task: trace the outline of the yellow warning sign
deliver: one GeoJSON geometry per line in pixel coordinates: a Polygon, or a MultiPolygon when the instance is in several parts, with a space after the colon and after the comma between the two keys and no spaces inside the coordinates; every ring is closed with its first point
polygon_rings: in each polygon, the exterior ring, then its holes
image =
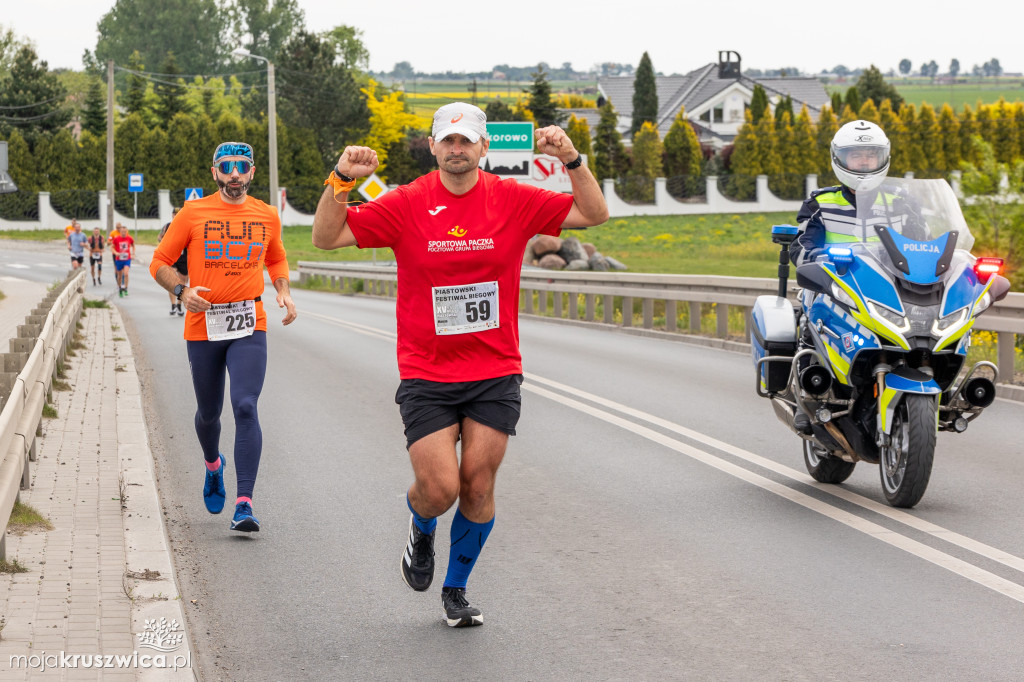
{"type": "Polygon", "coordinates": [[[374,173],[367,177],[366,181],[358,187],[358,190],[367,200],[372,201],[390,190],[385,183],[374,173]]]}

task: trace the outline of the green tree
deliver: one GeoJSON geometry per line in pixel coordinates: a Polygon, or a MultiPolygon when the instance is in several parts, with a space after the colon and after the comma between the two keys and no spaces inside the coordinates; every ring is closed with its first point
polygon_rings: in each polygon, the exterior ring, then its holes
{"type": "Polygon", "coordinates": [[[830,97],[832,111],[835,113],[841,113],[843,109],[844,105],[844,100],[841,92],[837,90],[832,93],[830,97]]]}
{"type": "Polygon", "coordinates": [[[291,35],[304,27],[304,14],[296,0],[232,0],[226,7],[227,19],[232,29],[235,44],[239,44],[251,53],[275,61],[278,55],[291,35]]]}
{"type": "Polygon", "coordinates": [[[105,130],[99,135],[94,135],[87,129],[83,129],[78,141],[78,149],[74,156],[71,174],[74,179],[75,186],[84,189],[97,190],[105,187],[106,149],[106,139],[105,130]]]}
{"type": "Polygon", "coordinates": [[[588,167],[594,165],[593,148],[591,134],[588,122],[585,118],[578,118],[573,114],[571,114],[566,129],[567,136],[569,137],[577,151],[588,158],[588,167]]]}
{"type": "Polygon", "coordinates": [[[867,99],[862,105],[858,113],[858,118],[867,121],[878,124],[879,118],[879,112],[873,100],[867,99]]]}
{"type": "Polygon", "coordinates": [[[777,127],[784,126],[783,119],[787,114],[791,125],[795,116],[793,106],[793,101],[790,95],[786,95],[785,97],[780,99],[779,103],[776,105],[774,119],[777,127]]]}
{"type": "Polygon", "coordinates": [[[655,75],[651,60],[647,52],[645,50],[637,68],[634,82],[632,122],[630,134],[635,136],[645,121],[657,124],[658,108],[658,101],[655,75]]]}
{"type": "Polygon", "coordinates": [[[89,87],[84,106],[81,121],[83,130],[87,130],[94,135],[103,135],[106,130],[106,89],[101,81],[93,80],[89,87]]]}
{"type": "Polygon", "coordinates": [[[905,104],[900,110],[899,114],[900,128],[900,142],[907,155],[908,170],[918,175],[926,173],[929,163],[926,157],[919,132],[919,119],[915,104],[905,104]]]}
{"type": "Polygon", "coordinates": [[[845,97],[845,105],[850,108],[853,112],[858,112],[861,105],[861,96],[856,86],[851,86],[847,91],[845,97]]]}
{"type": "MultiPolygon", "coordinates": [[[[743,201],[756,199],[756,177],[763,171],[759,154],[759,144],[756,127],[762,125],[753,123],[751,112],[748,110],[745,114],[745,121],[733,142],[733,150],[729,158],[730,166],[730,174],[725,185],[729,196],[734,199],[743,201]]],[[[763,116],[761,121],[768,120],[768,116],[763,116]]]]}
{"type": "Polygon", "coordinates": [[[702,172],[703,154],[696,134],[685,114],[685,109],[681,108],[674,120],[664,140],[664,168],[668,181],[668,189],[675,196],[693,196],[704,193],[704,181],[702,172]],[[680,181],[673,181],[678,177],[680,181]]]}
{"type": "Polygon", "coordinates": [[[791,147],[787,160],[787,169],[801,177],[800,199],[806,194],[806,175],[818,174],[818,153],[815,135],[815,129],[806,105],[802,105],[793,127],[791,147]]]}
{"type": "Polygon", "coordinates": [[[635,134],[633,139],[631,171],[625,180],[621,189],[621,194],[624,199],[648,203],[654,202],[655,192],[655,178],[663,176],[662,161],[663,147],[655,124],[647,120],[635,134]]]}
{"type": "MultiPolygon", "coordinates": [[[[135,113],[127,116],[117,125],[114,138],[115,182],[115,188],[119,190],[127,190],[127,177],[128,173],[141,172],[146,173],[149,169],[148,165],[151,160],[143,143],[148,131],[144,121],[140,114],[135,113]]],[[[179,162],[172,161],[167,149],[162,149],[159,154],[168,158],[166,162],[170,164],[179,162]]]]}
{"type": "Polygon", "coordinates": [[[900,177],[911,170],[910,144],[908,140],[909,132],[902,122],[899,115],[894,111],[890,100],[884,99],[879,108],[879,124],[889,139],[891,148],[889,176],[900,177]]]}
{"type": "Polygon", "coordinates": [[[973,136],[978,133],[978,129],[976,116],[973,110],[970,106],[965,104],[962,112],[959,118],[960,128],[960,150],[961,160],[978,165],[980,161],[972,157],[975,147],[972,140],[973,136]]]}
{"type": "Polygon", "coordinates": [[[860,101],[871,99],[879,108],[883,99],[890,99],[894,110],[899,113],[904,101],[894,86],[886,82],[882,74],[876,66],[872,65],[863,72],[856,83],[860,101]]]}
{"type": "Polygon", "coordinates": [[[343,147],[353,144],[368,132],[370,115],[365,96],[359,89],[350,70],[335,63],[336,52],[333,43],[307,31],[299,31],[289,42],[279,59],[278,78],[279,97],[278,108],[282,119],[287,125],[315,131],[324,169],[334,166],[343,147]]]}
{"type": "Polygon", "coordinates": [[[230,34],[227,14],[220,9],[216,0],[116,0],[113,6],[100,20],[97,26],[99,37],[94,53],[96,62],[101,65],[111,58],[116,64],[127,64],[133,51],[139,50],[143,63],[159,65],[169,51],[179,56],[179,65],[184,72],[192,74],[213,72],[228,60],[230,51],[225,44],[224,37],[230,34]]]}
{"type": "Polygon", "coordinates": [[[20,38],[15,34],[12,28],[6,28],[0,25],[0,79],[5,74],[10,71],[17,53],[24,47],[31,47],[31,43],[20,38]]]}
{"type": "Polygon", "coordinates": [[[999,101],[992,107],[992,111],[994,127],[994,140],[993,147],[995,151],[997,160],[1002,163],[1008,163],[1020,156],[1019,149],[1019,135],[1014,114],[1013,105],[1008,104],[1004,98],[1000,97],[999,101]]]}
{"type": "Polygon", "coordinates": [[[557,110],[554,102],[551,97],[551,87],[542,64],[538,64],[538,71],[532,73],[533,83],[529,91],[529,102],[526,107],[531,111],[538,127],[544,127],[552,125],[559,125],[564,121],[565,115],[557,110]]]}
{"type": "Polygon", "coordinates": [[[753,123],[759,123],[761,119],[769,110],[769,102],[764,88],[759,84],[755,84],[753,90],[749,110],[751,114],[753,123]]]}
{"type": "Polygon", "coordinates": [[[817,163],[818,183],[819,187],[834,186],[838,182],[832,170],[831,163],[831,142],[839,127],[833,111],[830,107],[823,107],[820,113],[816,129],[817,154],[816,159],[817,163]]]}
{"type": "Polygon", "coordinates": [[[945,164],[945,156],[942,144],[940,125],[933,108],[929,103],[923,104],[919,113],[915,133],[916,143],[921,149],[924,164],[920,170],[918,177],[932,178],[937,177],[943,177],[948,169],[945,164]]]}
{"type": "Polygon", "coordinates": [[[943,167],[946,171],[960,168],[961,157],[960,124],[950,104],[943,104],[939,114],[938,121],[940,142],[942,147],[943,167]]]}
{"type": "Polygon", "coordinates": [[[33,130],[47,132],[60,130],[71,119],[71,113],[64,105],[66,91],[55,74],[49,71],[47,62],[38,60],[34,49],[24,45],[16,53],[9,72],[0,77],[0,134],[14,126],[26,132],[33,130]]]}
{"type": "Polygon", "coordinates": [[[369,61],[369,52],[362,41],[363,31],[354,27],[346,25],[338,25],[324,35],[334,46],[341,65],[351,70],[365,71],[368,67],[369,61]]]}
{"type": "Polygon", "coordinates": [[[858,120],[858,110],[853,108],[849,104],[845,104],[842,110],[838,123],[840,127],[854,121],[858,120]]]}
{"type": "Polygon", "coordinates": [[[969,155],[978,162],[963,162],[961,187],[966,197],[972,200],[972,212],[981,219],[972,221],[972,228],[977,240],[975,250],[1004,255],[1008,261],[1011,282],[1016,289],[1024,286],[1024,227],[1024,206],[1012,198],[1024,193],[1024,161],[1018,161],[1013,164],[999,163],[992,146],[979,135],[971,137],[972,148],[969,155]]]}
{"type": "Polygon", "coordinates": [[[134,50],[128,58],[128,69],[127,82],[124,105],[125,110],[128,114],[135,113],[142,113],[146,105],[146,98],[149,81],[138,73],[144,71],[145,65],[138,50],[134,50]]]}
{"type": "Polygon", "coordinates": [[[160,66],[161,75],[154,85],[154,90],[158,100],[156,113],[163,125],[167,126],[178,113],[183,113],[186,109],[184,80],[178,75],[182,73],[177,63],[175,55],[169,52],[160,66]]]}
{"type": "Polygon", "coordinates": [[[979,103],[978,104],[976,117],[977,125],[977,131],[987,143],[994,146],[996,143],[996,127],[995,118],[993,115],[993,106],[979,103]]]}
{"type": "Polygon", "coordinates": [[[599,182],[609,178],[620,178],[628,169],[628,157],[620,134],[617,129],[618,117],[611,103],[607,102],[600,109],[600,117],[594,141],[595,162],[592,169],[599,182]]]}
{"type": "Polygon", "coordinates": [[[505,122],[518,121],[522,120],[522,116],[512,107],[507,104],[499,96],[487,103],[485,112],[488,122],[505,122]]]}
{"type": "Polygon", "coordinates": [[[367,105],[370,111],[370,128],[367,134],[358,144],[377,150],[380,165],[378,172],[383,178],[388,179],[387,169],[388,161],[387,151],[392,147],[404,141],[407,129],[415,127],[418,123],[417,117],[405,111],[405,104],[399,92],[384,92],[372,78],[366,87],[361,90],[366,97],[367,105]]]}

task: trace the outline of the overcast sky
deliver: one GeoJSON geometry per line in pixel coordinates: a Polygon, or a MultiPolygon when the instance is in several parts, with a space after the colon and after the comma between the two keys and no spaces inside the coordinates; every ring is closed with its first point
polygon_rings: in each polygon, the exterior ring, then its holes
{"type": "MultiPolygon", "coordinates": [[[[482,71],[500,63],[523,67],[543,61],[556,67],[567,61],[580,71],[602,62],[637,63],[647,50],[657,72],[681,74],[717,59],[719,49],[740,52],[744,68],[766,69],[794,66],[812,74],[839,64],[852,68],[874,64],[884,71],[897,68],[901,58],[910,58],[916,72],[922,62],[935,60],[944,73],[953,57],[959,59],[962,72],[996,57],[1007,72],[1024,71],[1024,56],[1020,49],[1020,6],[1004,0],[933,0],[929,3],[900,0],[851,2],[732,0],[681,3],[670,0],[582,0],[556,3],[493,1],[438,4],[414,0],[298,0],[310,29],[321,32],[343,22],[361,28],[373,71],[390,71],[395,63],[408,60],[417,71],[482,71]]],[[[114,0],[3,0],[0,24],[33,41],[41,58],[52,68],[82,69],[82,51],[96,47],[96,23],[114,6],[114,0]]]]}

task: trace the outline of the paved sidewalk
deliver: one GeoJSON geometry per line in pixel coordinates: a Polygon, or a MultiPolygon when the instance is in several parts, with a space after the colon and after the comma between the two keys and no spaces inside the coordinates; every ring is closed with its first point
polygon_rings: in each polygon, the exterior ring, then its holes
{"type": "MultiPolygon", "coordinates": [[[[7,535],[7,558],[28,567],[28,573],[0,575],[0,613],[6,621],[0,638],[0,680],[190,680],[196,677],[191,666],[191,651],[159,504],[134,358],[117,308],[83,310],[82,346],[68,359],[65,379],[71,390],[52,392],[58,418],[42,420],[43,437],[38,441],[38,461],[32,464],[32,487],[21,494],[22,501],[34,507],[55,526],[52,530],[7,535]]],[[[0,329],[10,311],[0,309],[0,329]]]]}

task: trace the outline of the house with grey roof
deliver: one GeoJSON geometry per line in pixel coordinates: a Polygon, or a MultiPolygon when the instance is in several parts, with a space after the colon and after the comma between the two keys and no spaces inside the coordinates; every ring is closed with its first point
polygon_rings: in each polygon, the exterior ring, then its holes
{"type": "MultiPolygon", "coordinates": [[[[821,82],[815,77],[752,78],[742,75],[740,54],[734,51],[720,51],[718,63],[710,63],[681,76],[656,76],[656,87],[659,105],[656,126],[662,138],[667,134],[681,107],[685,107],[686,116],[694,125],[701,143],[717,150],[733,141],[744,121],[744,112],[750,105],[755,84],[760,84],[765,90],[772,108],[787,96],[792,97],[795,112],[805,103],[813,119],[817,119],[822,107],[830,103],[830,98],[821,82]]],[[[631,127],[635,76],[622,77],[603,77],[598,80],[599,102],[610,101],[618,114],[618,129],[624,136],[624,141],[629,145],[628,132],[631,127]]]]}

